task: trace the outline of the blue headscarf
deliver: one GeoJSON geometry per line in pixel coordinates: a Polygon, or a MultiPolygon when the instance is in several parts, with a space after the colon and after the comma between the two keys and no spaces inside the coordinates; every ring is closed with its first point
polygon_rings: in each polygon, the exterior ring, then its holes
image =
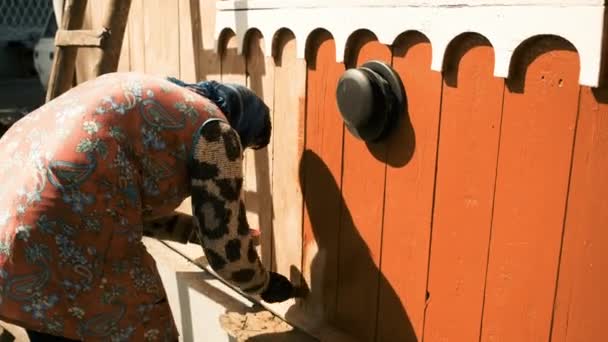
{"type": "Polygon", "coordinates": [[[265,147],[270,142],[271,128],[269,110],[268,106],[254,93],[246,87],[238,84],[226,84],[213,81],[207,81],[191,84],[187,83],[172,77],[166,78],[173,83],[190,89],[213,102],[226,116],[231,126],[239,135],[243,148],[250,148],[257,149],[265,147]]]}

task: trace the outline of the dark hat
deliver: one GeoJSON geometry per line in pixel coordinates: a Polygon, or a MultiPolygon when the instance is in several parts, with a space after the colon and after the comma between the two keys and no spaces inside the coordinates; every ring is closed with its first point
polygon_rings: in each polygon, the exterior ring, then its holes
{"type": "Polygon", "coordinates": [[[359,67],[348,69],[339,80],[337,88],[337,101],[340,112],[347,128],[354,136],[367,142],[374,142],[386,137],[395,126],[405,109],[405,91],[399,75],[386,63],[374,60],[365,63],[359,67]]]}
{"type": "Polygon", "coordinates": [[[259,149],[268,145],[270,141],[271,131],[272,130],[268,105],[252,91],[243,85],[235,84],[221,83],[213,80],[190,84],[173,77],[167,77],[169,81],[183,87],[187,87],[202,96],[207,98],[215,104],[226,116],[232,128],[236,130],[239,135],[243,148],[259,149]]]}

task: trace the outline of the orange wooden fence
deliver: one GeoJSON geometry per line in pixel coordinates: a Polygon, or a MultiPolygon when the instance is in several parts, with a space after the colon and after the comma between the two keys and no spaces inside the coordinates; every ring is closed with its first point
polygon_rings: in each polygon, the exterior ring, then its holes
{"type": "Polygon", "coordinates": [[[245,55],[237,55],[234,34],[223,34],[219,56],[212,52],[212,23],[205,19],[206,2],[180,0],[176,2],[134,0],[120,68],[181,77],[187,81],[213,79],[247,84],[266,100],[273,112],[273,141],[268,148],[246,156],[246,193],[250,222],[262,229],[262,253],[264,264],[311,288],[306,300],[275,306],[287,319],[322,337],[331,326],[361,341],[608,341],[608,332],[603,326],[608,309],[608,90],[579,87],[579,58],[572,45],[558,37],[533,38],[516,53],[512,78],[505,80],[493,76],[494,52],[488,40],[477,34],[464,34],[450,44],[443,74],[430,70],[432,46],[422,34],[411,32],[403,35],[390,46],[379,44],[372,32],[360,31],[350,43],[346,63],[335,63],[335,44],[330,32],[318,30],[305,42],[296,41],[287,28],[276,37],[264,37],[255,30],[248,32],[245,55]],[[388,61],[401,75],[408,98],[407,113],[389,140],[367,145],[345,130],[337,108],[335,94],[338,79],[346,69],[372,59],[388,61]],[[274,58],[263,56],[264,39],[274,39],[274,58]],[[306,60],[296,59],[296,44],[307,44],[306,60]]]}

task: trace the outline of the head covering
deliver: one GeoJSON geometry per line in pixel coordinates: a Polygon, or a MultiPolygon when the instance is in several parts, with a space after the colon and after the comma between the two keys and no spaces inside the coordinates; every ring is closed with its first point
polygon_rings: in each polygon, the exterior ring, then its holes
{"type": "Polygon", "coordinates": [[[206,81],[192,84],[186,83],[170,76],[168,80],[178,85],[188,88],[212,101],[226,115],[230,125],[239,134],[243,147],[257,149],[265,147],[270,142],[271,126],[269,108],[256,94],[246,87],[238,84],[220,83],[216,81],[206,81]]]}

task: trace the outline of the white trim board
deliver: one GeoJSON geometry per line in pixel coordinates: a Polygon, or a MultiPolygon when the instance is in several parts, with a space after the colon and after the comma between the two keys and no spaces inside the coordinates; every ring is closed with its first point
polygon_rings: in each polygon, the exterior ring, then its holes
{"type": "MultiPolygon", "coordinates": [[[[312,32],[320,28],[327,30],[333,35],[336,43],[336,60],[342,63],[349,37],[358,30],[366,29],[374,33],[380,42],[390,46],[400,34],[409,31],[420,31],[431,41],[433,51],[431,68],[436,71],[442,71],[446,49],[451,41],[463,33],[474,32],[485,36],[494,47],[495,55],[494,76],[508,78],[512,56],[517,48],[530,38],[541,35],[555,35],[568,40],[578,51],[581,67],[579,80],[581,85],[599,87],[601,77],[604,19],[604,1],[594,0],[572,0],[558,1],[536,0],[515,0],[506,5],[491,5],[500,2],[487,0],[468,1],[469,5],[462,5],[462,0],[439,0],[430,5],[428,0],[401,0],[355,1],[353,6],[337,6],[335,1],[324,6],[321,1],[285,1],[253,0],[247,9],[242,8],[244,2],[222,1],[218,2],[215,37],[216,41],[226,28],[235,32],[238,43],[238,52],[242,54],[245,34],[251,29],[256,28],[266,37],[274,37],[283,27],[291,30],[296,37],[298,58],[304,58],[307,39],[312,32]],[[379,1],[386,6],[377,6],[379,1]]],[[[265,39],[265,51],[269,57],[272,53],[273,39],[265,39]]]]}
{"type": "Polygon", "coordinates": [[[217,3],[218,10],[245,9],[294,8],[317,8],[340,7],[418,7],[422,6],[427,7],[464,7],[487,6],[518,6],[522,5],[529,6],[567,6],[576,5],[603,6],[606,0],[491,0],[238,0],[226,1],[222,0],[217,3]]]}

